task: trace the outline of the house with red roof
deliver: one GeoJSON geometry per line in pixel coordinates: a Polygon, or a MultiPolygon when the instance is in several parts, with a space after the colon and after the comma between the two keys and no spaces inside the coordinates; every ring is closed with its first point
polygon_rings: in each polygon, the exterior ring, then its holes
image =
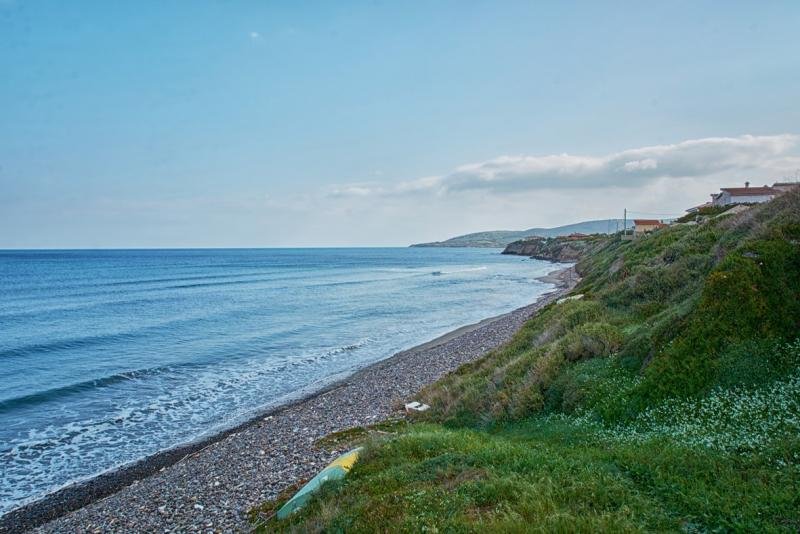
{"type": "Polygon", "coordinates": [[[712,194],[712,206],[726,206],[736,204],[750,204],[767,202],[784,191],[765,185],[762,187],[750,187],[749,182],[745,182],[745,187],[721,188],[720,193],[712,194]]]}
{"type": "Polygon", "coordinates": [[[651,219],[634,219],[634,236],[641,236],[664,227],[668,226],[668,225],[659,220],[651,219]]]}

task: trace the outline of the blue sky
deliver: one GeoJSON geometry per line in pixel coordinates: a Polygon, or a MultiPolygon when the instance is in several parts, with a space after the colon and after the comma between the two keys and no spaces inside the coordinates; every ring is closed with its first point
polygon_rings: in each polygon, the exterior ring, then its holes
{"type": "Polygon", "coordinates": [[[796,2],[282,2],[83,2],[0,0],[0,247],[83,247],[399,245],[485,229],[545,226],[620,215],[623,207],[644,213],[674,213],[705,200],[717,187],[746,179],[764,183],[797,173],[800,126],[800,3],[796,2]]]}

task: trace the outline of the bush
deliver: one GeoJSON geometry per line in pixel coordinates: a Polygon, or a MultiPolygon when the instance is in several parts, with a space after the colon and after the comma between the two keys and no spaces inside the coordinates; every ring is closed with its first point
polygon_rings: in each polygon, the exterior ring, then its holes
{"type": "Polygon", "coordinates": [[[548,412],[581,413],[588,413],[602,421],[611,422],[622,420],[635,413],[634,399],[631,395],[641,380],[636,374],[623,368],[616,357],[586,361],[575,365],[566,370],[554,381],[545,393],[545,407],[548,412]]]}
{"type": "Polygon", "coordinates": [[[578,326],[564,336],[558,344],[558,348],[567,361],[575,361],[610,355],[618,350],[621,344],[622,336],[618,328],[605,322],[592,322],[578,326]]]}
{"type": "Polygon", "coordinates": [[[642,385],[643,393],[647,398],[656,399],[678,394],[691,395],[706,390],[712,385],[719,370],[719,359],[724,352],[739,343],[750,340],[791,339],[797,334],[800,317],[800,250],[786,241],[763,240],[745,243],[737,252],[728,255],[707,278],[698,304],[687,318],[682,332],[674,341],[666,343],[647,371],[648,380],[642,385]]]}

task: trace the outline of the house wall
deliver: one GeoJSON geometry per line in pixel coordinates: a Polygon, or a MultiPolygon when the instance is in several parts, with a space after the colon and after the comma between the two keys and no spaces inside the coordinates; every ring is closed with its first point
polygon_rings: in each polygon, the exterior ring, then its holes
{"type": "Polygon", "coordinates": [[[634,228],[634,232],[637,236],[646,232],[652,231],[658,228],[658,226],[652,225],[636,225],[634,228]]]}
{"type": "Polygon", "coordinates": [[[714,206],[723,206],[740,203],[761,203],[770,201],[773,197],[773,195],[757,195],[737,196],[733,197],[727,192],[722,192],[719,197],[713,201],[714,206]]]}
{"type": "Polygon", "coordinates": [[[714,206],[724,206],[730,203],[730,198],[731,198],[730,194],[722,191],[719,195],[714,198],[712,202],[714,206]]]}

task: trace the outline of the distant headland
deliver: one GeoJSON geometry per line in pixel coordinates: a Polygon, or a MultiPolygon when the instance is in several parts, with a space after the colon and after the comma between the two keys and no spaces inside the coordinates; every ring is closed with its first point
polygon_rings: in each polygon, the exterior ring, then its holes
{"type": "MultiPolygon", "coordinates": [[[[623,229],[623,219],[603,219],[586,221],[549,228],[531,228],[526,230],[514,231],[499,230],[474,233],[458,236],[442,241],[414,244],[410,247],[473,247],[502,248],[515,241],[531,237],[554,237],[567,236],[574,233],[587,234],[611,234],[623,229]]],[[[633,223],[629,220],[627,224],[630,229],[633,223]]]]}

